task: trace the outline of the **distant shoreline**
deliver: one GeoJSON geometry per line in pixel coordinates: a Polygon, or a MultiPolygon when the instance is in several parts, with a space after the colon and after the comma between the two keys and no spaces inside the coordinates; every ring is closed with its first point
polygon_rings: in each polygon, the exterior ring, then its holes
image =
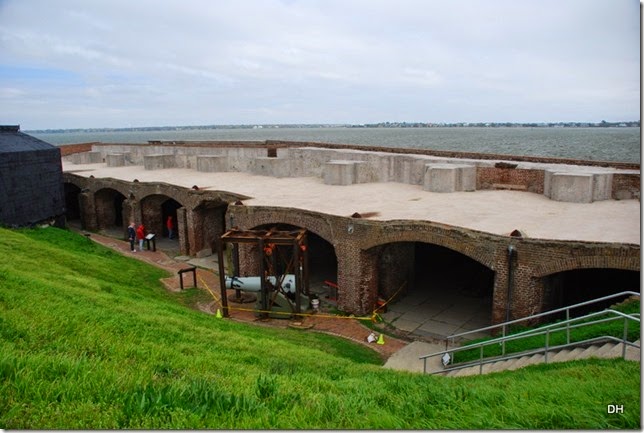
{"type": "Polygon", "coordinates": [[[597,127],[601,128],[612,127],[640,127],[640,121],[629,121],[609,122],[604,121],[596,123],[586,122],[527,122],[523,123],[501,122],[481,122],[473,123],[469,122],[447,123],[399,122],[386,122],[371,124],[251,124],[229,125],[156,126],[142,127],[103,128],[42,129],[24,130],[25,133],[71,133],[86,132],[90,133],[101,132],[175,131],[188,130],[239,129],[295,129],[300,128],[304,129],[319,128],[456,128],[468,128],[472,127],[487,128],[519,128],[523,127],[538,128],[592,128],[597,127]]]}

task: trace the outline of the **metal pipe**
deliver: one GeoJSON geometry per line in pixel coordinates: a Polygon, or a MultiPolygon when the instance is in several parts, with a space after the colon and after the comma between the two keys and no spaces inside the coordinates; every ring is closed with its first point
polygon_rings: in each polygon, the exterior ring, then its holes
{"type": "MultiPolygon", "coordinates": [[[[238,243],[232,243],[232,277],[240,277],[240,268],[239,251],[239,247],[238,243]]],[[[235,295],[238,300],[241,298],[241,291],[236,289],[235,295]]],[[[232,215],[231,217],[231,225],[232,223],[232,215]]]]}
{"type": "Polygon", "coordinates": [[[300,258],[301,250],[298,242],[293,242],[293,254],[295,278],[295,313],[295,319],[299,319],[299,315],[301,312],[301,298],[300,294],[302,286],[302,282],[300,266],[300,258]]]}
{"type": "Polygon", "coordinates": [[[625,359],[626,353],[626,346],[628,335],[628,318],[624,316],[623,342],[622,340],[622,358],[625,359]]]}
{"type": "Polygon", "coordinates": [[[261,303],[262,313],[260,313],[262,319],[267,319],[269,315],[265,312],[269,309],[268,302],[268,297],[266,283],[265,272],[264,247],[265,243],[263,238],[258,239],[258,257],[260,261],[260,285],[261,303]]]}
{"type": "Polygon", "coordinates": [[[510,313],[512,296],[513,274],[513,258],[516,252],[516,250],[513,245],[509,245],[507,250],[508,254],[508,271],[507,294],[506,321],[506,322],[510,322],[510,313]]]}

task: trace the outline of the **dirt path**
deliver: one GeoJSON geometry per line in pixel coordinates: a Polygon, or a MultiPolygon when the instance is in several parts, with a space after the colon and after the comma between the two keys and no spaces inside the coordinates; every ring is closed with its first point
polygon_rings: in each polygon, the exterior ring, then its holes
{"type": "MultiPolygon", "coordinates": [[[[229,303],[231,317],[223,320],[233,320],[263,326],[267,326],[279,328],[296,327],[305,332],[323,332],[349,339],[364,345],[378,352],[384,361],[409,343],[390,336],[383,336],[384,344],[369,343],[365,340],[372,331],[362,324],[360,320],[343,317],[330,317],[326,314],[310,315],[297,322],[280,319],[258,319],[253,312],[236,310],[236,308],[249,309],[255,304],[241,304],[229,303]]],[[[178,271],[192,266],[182,262],[174,260],[160,250],[154,251],[130,252],[128,242],[93,233],[88,237],[96,242],[120,252],[122,254],[143,261],[171,272],[174,276],[161,280],[167,289],[173,291],[181,291],[178,271]]],[[[207,269],[197,268],[197,286],[204,290],[210,289],[218,299],[220,295],[219,275],[207,269]]],[[[205,313],[215,315],[218,306],[214,300],[206,304],[199,305],[199,309],[205,313]]],[[[192,286],[192,273],[184,274],[184,284],[187,288],[192,286]]],[[[234,290],[228,293],[233,294],[234,290]]]]}

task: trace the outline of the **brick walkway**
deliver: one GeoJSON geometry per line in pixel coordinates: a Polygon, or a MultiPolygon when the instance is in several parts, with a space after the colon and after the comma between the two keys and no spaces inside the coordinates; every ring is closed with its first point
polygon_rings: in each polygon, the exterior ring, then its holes
{"type": "MultiPolygon", "coordinates": [[[[322,312],[318,315],[312,314],[297,322],[281,319],[271,319],[261,320],[257,318],[253,312],[236,310],[235,308],[252,309],[254,304],[239,304],[229,302],[230,318],[224,320],[233,320],[257,325],[281,328],[294,327],[301,329],[305,332],[322,332],[346,338],[364,345],[378,352],[384,360],[407,345],[405,341],[389,336],[383,336],[385,344],[367,343],[366,338],[372,331],[356,319],[327,317],[327,313],[322,312]]],[[[191,266],[185,263],[174,260],[161,251],[147,251],[131,253],[128,242],[97,234],[92,233],[89,238],[103,245],[118,251],[125,255],[167,270],[174,276],[161,280],[167,289],[173,291],[180,291],[180,283],[178,271],[191,266]]],[[[209,270],[197,268],[197,287],[206,290],[206,285],[219,299],[220,293],[219,276],[209,270]]],[[[214,315],[219,306],[214,301],[206,305],[200,306],[201,311],[214,315]]],[[[188,273],[184,275],[184,287],[192,287],[192,274],[188,273]]],[[[235,292],[229,289],[229,295],[235,292]]]]}

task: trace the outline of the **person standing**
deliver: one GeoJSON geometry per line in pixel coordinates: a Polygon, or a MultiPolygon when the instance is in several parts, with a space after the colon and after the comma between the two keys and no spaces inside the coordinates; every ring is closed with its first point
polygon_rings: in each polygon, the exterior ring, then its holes
{"type": "Polygon", "coordinates": [[[168,231],[168,235],[169,239],[173,239],[174,233],[173,231],[174,225],[172,216],[168,216],[166,223],[166,226],[168,231]]]}
{"type": "Polygon", "coordinates": [[[127,229],[128,239],[130,243],[130,248],[132,252],[136,252],[135,247],[135,236],[136,238],[135,224],[134,222],[130,222],[130,224],[127,229]]]}
{"type": "Polygon", "coordinates": [[[140,224],[136,230],[136,234],[139,244],[139,251],[143,252],[143,248],[145,237],[145,228],[143,224],[140,224]]]}

